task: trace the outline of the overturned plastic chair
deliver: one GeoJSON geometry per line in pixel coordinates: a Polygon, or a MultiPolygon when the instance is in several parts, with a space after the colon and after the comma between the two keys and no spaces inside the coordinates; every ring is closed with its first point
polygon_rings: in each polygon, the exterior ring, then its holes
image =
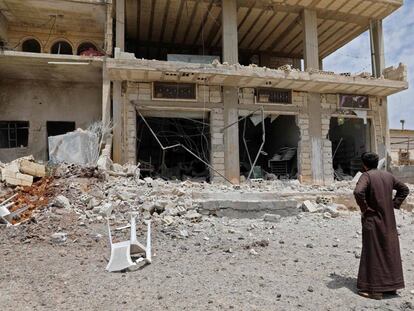
{"type": "Polygon", "coordinates": [[[132,261],[130,252],[131,250],[131,241],[126,241],[114,243],[112,241],[111,228],[110,230],[109,219],[107,222],[111,252],[110,259],[105,269],[110,272],[119,271],[126,269],[137,264],[132,261]]]}
{"type": "Polygon", "coordinates": [[[145,246],[139,242],[138,242],[137,238],[136,227],[136,221],[135,216],[131,216],[131,228],[130,237],[131,251],[130,249],[131,254],[134,254],[145,253],[145,259],[141,259],[148,263],[149,265],[152,261],[151,248],[151,220],[148,220],[147,229],[147,239],[146,246],[145,246]]]}

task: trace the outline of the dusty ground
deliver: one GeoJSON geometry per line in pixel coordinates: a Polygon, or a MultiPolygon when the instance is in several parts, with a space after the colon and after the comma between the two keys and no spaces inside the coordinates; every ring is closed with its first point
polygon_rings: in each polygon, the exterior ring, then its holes
{"type": "Polygon", "coordinates": [[[414,295],[410,293],[414,288],[414,246],[413,213],[398,212],[398,218],[406,283],[406,288],[397,298],[374,301],[361,298],[355,294],[356,275],[358,268],[361,239],[360,234],[360,219],[358,213],[346,213],[335,219],[324,219],[322,215],[301,214],[297,217],[283,218],[280,223],[266,223],[261,220],[240,220],[210,217],[197,224],[182,224],[177,227],[154,226],[154,247],[155,255],[153,264],[123,273],[104,272],[109,252],[105,223],[83,225],[72,212],[46,212],[37,222],[13,228],[0,228],[0,310],[236,310],[413,310],[414,295]],[[63,245],[50,242],[50,235],[59,231],[69,232],[68,240],[63,245]]]}

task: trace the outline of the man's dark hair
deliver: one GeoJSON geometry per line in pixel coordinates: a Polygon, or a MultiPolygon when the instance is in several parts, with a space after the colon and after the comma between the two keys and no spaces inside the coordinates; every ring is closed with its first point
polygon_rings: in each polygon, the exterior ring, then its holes
{"type": "Polygon", "coordinates": [[[368,152],[366,152],[362,154],[361,158],[364,165],[369,169],[374,169],[378,167],[379,157],[376,153],[368,152]]]}

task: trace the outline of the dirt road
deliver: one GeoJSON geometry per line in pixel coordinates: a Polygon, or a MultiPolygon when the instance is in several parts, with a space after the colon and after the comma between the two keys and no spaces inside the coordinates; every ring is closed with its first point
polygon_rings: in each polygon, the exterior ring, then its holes
{"type": "Polygon", "coordinates": [[[414,218],[412,213],[398,211],[398,218],[406,283],[406,288],[398,298],[374,301],[361,298],[355,294],[356,275],[358,268],[361,239],[360,234],[360,220],[358,212],[346,213],[335,219],[324,219],[322,215],[305,213],[295,217],[282,218],[279,223],[271,223],[260,220],[242,220],[208,217],[195,224],[183,223],[173,227],[154,226],[154,242],[155,254],[153,264],[123,273],[107,273],[105,268],[109,254],[106,228],[104,223],[81,224],[74,213],[64,211],[59,214],[48,212],[37,222],[13,228],[0,228],[0,310],[273,310],[412,310],[414,302],[414,259],[414,218]],[[61,244],[50,242],[50,236],[56,232],[68,232],[68,240],[61,244]]]}

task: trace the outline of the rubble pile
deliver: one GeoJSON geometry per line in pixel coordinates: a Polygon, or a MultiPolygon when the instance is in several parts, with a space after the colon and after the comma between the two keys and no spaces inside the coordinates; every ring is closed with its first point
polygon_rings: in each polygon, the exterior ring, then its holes
{"type": "Polygon", "coordinates": [[[339,217],[340,212],[348,211],[348,209],[345,205],[341,204],[337,204],[332,202],[332,198],[323,196],[318,196],[315,202],[308,200],[304,201],[301,207],[303,212],[315,213],[319,213],[323,214],[323,217],[327,219],[339,217]]]}
{"type": "MultiPolygon", "coordinates": [[[[319,213],[325,218],[336,218],[342,210],[348,210],[346,206],[333,203],[331,197],[341,195],[352,196],[356,181],[339,181],[326,186],[304,185],[295,180],[251,180],[238,185],[232,185],[228,183],[213,183],[186,181],[168,181],[149,177],[140,178],[139,166],[128,164],[122,166],[104,159],[105,167],[68,164],[51,165],[47,167],[47,175],[45,166],[33,162],[33,157],[26,157],[1,165],[2,179],[7,187],[0,191],[0,203],[14,195],[9,211],[15,214],[11,223],[15,224],[30,219],[45,210],[60,214],[66,211],[75,212],[80,224],[84,225],[95,222],[104,222],[108,217],[112,224],[124,225],[129,222],[131,213],[139,215],[139,221],[151,219],[165,227],[178,227],[184,224],[196,223],[202,220],[200,198],[202,193],[217,198],[227,193],[236,198],[244,194],[276,193],[287,198],[294,197],[299,203],[298,208],[307,213],[319,213]],[[34,179],[34,183],[23,182],[16,186],[11,171],[17,176],[34,179]],[[317,197],[316,201],[310,201],[305,199],[313,196],[317,197]]],[[[279,215],[266,214],[264,218],[266,222],[279,222],[279,215]]],[[[185,236],[179,229],[177,235],[185,236]]],[[[411,193],[414,193],[413,185],[410,185],[411,193]]]]}

